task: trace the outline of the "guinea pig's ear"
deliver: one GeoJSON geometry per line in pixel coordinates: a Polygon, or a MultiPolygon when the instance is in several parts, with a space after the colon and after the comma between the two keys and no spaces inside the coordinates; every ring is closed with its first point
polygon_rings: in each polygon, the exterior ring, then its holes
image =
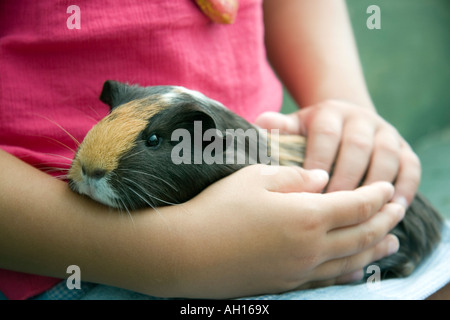
{"type": "Polygon", "coordinates": [[[104,83],[100,98],[101,101],[109,105],[112,110],[117,107],[133,100],[144,98],[150,95],[148,91],[143,87],[136,85],[130,85],[112,80],[108,80],[104,83]]]}
{"type": "MultiPolygon", "coordinates": [[[[214,114],[202,107],[197,105],[185,105],[177,110],[178,112],[172,114],[171,120],[176,128],[181,128],[185,129],[189,131],[192,137],[198,136],[203,137],[205,133],[208,129],[214,129],[218,130],[213,134],[214,139],[222,139],[224,144],[227,141],[224,137],[225,133],[219,127],[217,122],[214,118],[214,114]],[[197,123],[195,122],[200,122],[201,124],[197,123]],[[219,134],[217,131],[221,131],[219,134]]],[[[211,142],[203,141],[203,148],[211,142]]]]}
{"type": "Polygon", "coordinates": [[[178,113],[174,114],[173,119],[174,123],[176,123],[178,128],[184,128],[190,131],[194,129],[194,125],[196,121],[201,121],[201,127],[203,132],[209,129],[216,129],[216,122],[211,114],[202,108],[194,105],[190,105],[188,106],[184,106],[178,113]]]}

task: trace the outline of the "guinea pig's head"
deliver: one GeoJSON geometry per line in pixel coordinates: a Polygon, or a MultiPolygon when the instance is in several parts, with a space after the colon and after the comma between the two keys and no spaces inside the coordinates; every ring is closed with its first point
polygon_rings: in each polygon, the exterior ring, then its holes
{"type": "MultiPolygon", "coordinates": [[[[77,151],[68,174],[69,185],[72,190],[112,207],[131,209],[136,209],[149,206],[153,207],[184,202],[194,196],[211,183],[232,172],[233,168],[208,166],[194,163],[180,165],[172,157],[174,147],[181,141],[172,141],[172,135],[176,129],[182,129],[194,136],[201,121],[200,135],[209,129],[217,128],[217,113],[225,112],[231,116],[222,105],[198,92],[181,87],[171,86],[139,87],[108,80],[104,85],[100,99],[111,106],[111,112],[89,131],[77,151]]],[[[197,148],[205,148],[191,141],[193,158],[197,148]]]]}

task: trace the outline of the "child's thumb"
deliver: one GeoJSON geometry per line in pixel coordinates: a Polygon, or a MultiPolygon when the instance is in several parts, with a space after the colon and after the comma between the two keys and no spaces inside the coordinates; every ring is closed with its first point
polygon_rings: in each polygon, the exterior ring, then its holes
{"type": "Polygon", "coordinates": [[[295,167],[281,166],[271,175],[265,175],[264,179],[265,181],[265,186],[268,191],[285,193],[294,192],[310,192],[314,193],[321,192],[325,187],[329,180],[329,176],[327,172],[320,169],[306,170],[300,167],[295,167]]]}
{"type": "Polygon", "coordinates": [[[287,115],[276,112],[264,112],[255,120],[254,124],[264,129],[268,130],[275,129],[279,129],[280,133],[291,134],[300,134],[300,123],[298,118],[295,114],[287,115]]]}

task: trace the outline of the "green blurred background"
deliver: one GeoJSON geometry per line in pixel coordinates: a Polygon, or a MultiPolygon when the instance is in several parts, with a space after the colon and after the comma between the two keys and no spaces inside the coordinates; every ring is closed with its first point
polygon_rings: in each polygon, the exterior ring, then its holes
{"type": "MultiPolygon", "coordinates": [[[[450,0],[347,0],[348,6],[364,72],[371,95],[380,115],[395,126],[421,158],[423,173],[420,189],[446,217],[450,218],[450,38],[450,0]],[[367,29],[366,22],[371,14],[365,12],[370,5],[378,5],[381,10],[381,29],[367,29]]],[[[289,95],[286,91],[282,112],[287,113],[295,111],[296,107],[289,95]]]]}

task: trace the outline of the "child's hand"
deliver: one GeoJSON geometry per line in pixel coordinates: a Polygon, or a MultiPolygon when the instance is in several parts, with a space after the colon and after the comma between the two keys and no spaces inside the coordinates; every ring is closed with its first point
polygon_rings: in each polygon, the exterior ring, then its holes
{"type": "Polygon", "coordinates": [[[420,161],[408,144],[400,135],[397,130],[383,119],[375,112],[349,103],[331,100],[308,107],[288,116],[272,113],[265,113],[257,119],[256,124],[266,129],[277,128],[287,133],[308,136],[304,168],[309,169],[319,168],[330,171],[334,162],[333,174],[326,191],[351,190],[358,186],[361,181],[366,185],[376,181],[386,181],[395,183],[395,192],[394,201],[406,206],[411,202],[418,188],[421,172],[420,161]]]}
{"type": "Polygon", "coordinates": [[[326,194],[316,193],[326,185],[327,179],[326,172],[310,171],[295,167],[280,167],[274,175],[261,175],[262,165],[254,165],[243,169],[213,184],[196,197],[183,205],[186,212],[177,216],[178,224],[188,230],[199,230],[183,235],[183,241],[177,240],[183,247],[182,254],[179,258],[183,266],[177,269],[180,281],[178,285],[182,289],[181,296],[218,298],[278,292],[314,286],[346,282],[362,277],[362,268],[368,264],[396,251],[398,247],[398,240],[395,236],[386,234],[403,218],[404,210],[399,204],[386,204],[393,195],[393,186],[387,183],[378,183],[359,188],[355,191],[344,191],[326,194]]]}

